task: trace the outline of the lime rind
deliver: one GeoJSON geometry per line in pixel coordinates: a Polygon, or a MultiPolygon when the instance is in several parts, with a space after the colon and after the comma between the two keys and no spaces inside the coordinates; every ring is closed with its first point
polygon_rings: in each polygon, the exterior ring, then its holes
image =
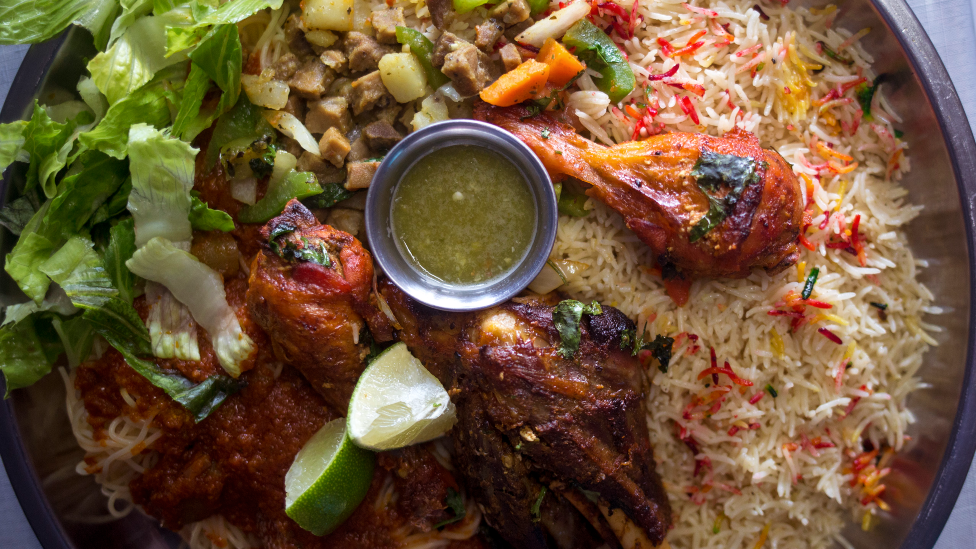
{"type": "Polygon", "coordinates": [[[452,428],[456,420],[455,407],[440,382],[410,353],[405,344],[397,343],[380,354],[367,368],[361,376],[350,401],[348,416],[350,437],[357,445],[374,450],[387,450],[428,441],[440,436],[452,428]]]}
{"type": "Polygon", "coordinates": [[[345,418],[341,418],[325,424],[300,450],[285,477],[286,499],[286,514],[303,528],[320,537],[331,532],[349,517],[363,500],[371,484],[375,462],[375,454],[352,443],[347,434],[345,418]]]}

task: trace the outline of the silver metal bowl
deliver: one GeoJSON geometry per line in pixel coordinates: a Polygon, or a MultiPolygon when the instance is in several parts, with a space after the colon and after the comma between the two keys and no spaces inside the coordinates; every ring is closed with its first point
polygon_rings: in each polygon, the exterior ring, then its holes
{"type": "Polygon", "coordinates": [[[493,125],[474,120],[458,119],[433,124],[409,135],[393,148],[379,167],[369,188],[365,212],[367,237],[374,259],[391,281],[415,299],[434,308],[450,311],[468,311],[486,308],[505,301],[522,291],[538,274],[545,265],[555,240],[558,218],[557,203],[550,178],[541,161],[525,144],[510,133],[493,125]],[[396,186],[418,161],[437,150],[456,145],[478,146],[496,152],[513,163],[527,183],[533,197],[536,215],[533,239],[527,252],[506,275],[477,284],[452,284],[436,279],[412,264],[401,250],[392,228],[391,215],[396,186]]]}
{"type": "MultiPolygon", "coordinates": [[[[932,387],[915,393],[908,402],[918,421],[909,430],[913,443],[893,461],[886,498],[894,508],[868,533],[852,522],[842,533],[858,548],[931,548],[935,543],[961,490],[976,447],[976,343],[972,302],[976,267],[973,211],[976,206],[976,145],[961,104],[938,55],[904,0],[852,0],[841,3],[839,22],[848,29],[873,28],[862,44],[875,55],[877,72],[891,75],[885,91],[896,110],[905,117],[904,129],[914,168],[903,181],[912,203],[925,205],[922,214],[907,229],[915,255],[931,264],[919,274],[946,313],[928,320],[945,328],[936,338],[940,344],[928,352],[919,375],[932,387]]],[[[63,409],[64,389],[58,375],[49,376],[29,389],[16,391],[0,407],[0,453],[15,491],[40,542],[46,549],[79,548],[176,548],[180,539],[137,512],[119,521],[98,522],[105,514],[105,502],[92,478],[73,475],[73,467],[83,457],[74,440],[63,409]]],[[[83,32],[73,31],[59,39],[32,47],[14,82],[0,119],[10,121],[23,118],[35,97],[50,93],[59,86],[71,90],[93,52],[83,32]]],[[[0,294],[6,303],[21,299],[17,289],[7,277],[0,279],[0,294]]],[[[14,238],[5,233],[0,241],[1,252],[10,251],[14,238]]],[[[24,175],[15,169],[8,171],[5,182],[24,175]]],[[[10,199],[9,184],[4,197],[10,199]]]]}

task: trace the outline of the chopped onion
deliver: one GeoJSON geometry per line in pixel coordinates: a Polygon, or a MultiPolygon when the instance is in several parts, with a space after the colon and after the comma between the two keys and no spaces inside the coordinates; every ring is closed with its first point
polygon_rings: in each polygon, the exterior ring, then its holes
{"type": "Polygon", "coordinates": [[[293,115],[284,111],[267,111],[262,113],[266,120],[274,127],[287,136],[293,138],[300,144],[303,149],[317,156],[320,156],[320,149],[318,144],[312,135],[304,125],[293,115]]]}
{"type": "Polygon", "coordinates": [[[456,103],[461,102],[464,98],[457,91],[453,85],[453,82],[448,82],[442,86],[437,90],[440,94],[447,98],[456,103]]]}
{"type": "Polygon", "coordinates": [[[555,12],[551,15],[537,22],[516,37],[516,42],[531,45],[541,49],[547,38],[560,39],[571,26],[588,15],[591,9],[590,4],[582,0],[576,1],[555,12]]]}
{"type": "Polygon", "coordinates": [[[263,107],[277,110],[285,107],[290,90],[289,86],[284,82],[266,78],[260,76],[243,74],[241,77],[242,86],[249,100],[254,104],[263,107]]]}
{"type": "Polygon", "coordinates": [[[236,200],[245,204],[254,205],[257,201],[257,180],[253,176],[239,179],[234,179],[230,182],[231,196],[236,200]]]}
{"type": "Polygon", "coordinates": [[[546,294],[555,290],[567,282],[570,277],[579,273],[590,266],[580,262],[562,259],[549,260],[535,279],[529,284],[528,288],[532,291],[539,294],[546,294]]]}

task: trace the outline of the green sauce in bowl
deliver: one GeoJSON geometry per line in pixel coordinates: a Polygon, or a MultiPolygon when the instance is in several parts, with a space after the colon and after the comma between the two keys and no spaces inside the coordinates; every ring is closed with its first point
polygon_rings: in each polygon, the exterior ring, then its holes
{"type": "Polygon", "coordinates": [[[468,145],[454,145],[437,150],[417,161],[401,179],[394,192],[391,219],[393,234],[401,253],[414,265],[432,277],[449,284],[476,284],[493,280],[505,275],[521,262],[532,242],[536,223],[536,205],[528,184],[516,166],[502,155],[483,147],[468,145]]]}

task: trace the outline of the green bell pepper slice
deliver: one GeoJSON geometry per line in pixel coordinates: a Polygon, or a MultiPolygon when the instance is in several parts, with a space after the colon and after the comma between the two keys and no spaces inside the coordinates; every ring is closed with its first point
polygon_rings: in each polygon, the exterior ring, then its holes
{"type": "Polygon", "coordinates": [[[238,214],[239,221],[246,223],[264,223],[282,212],[289,200],[296,198],[300,200],[321,193],[322,189],[313,173],[296,171],[292,170],[279,180],[271,179],[265,196],[255,204],[243,207],[238,214]]]}
{"type": "Polygon", "coordinates": [[[591,68],[601,74],[600,78],[594,79],[597,87],[608,95],[614,104],[622,100],[635,88],[636,78],[628,63],[617,46],[606,33],[588,21],[584,19],[574,24],[565,34],[563,38],[563,43],[576,48],[575,54],[591,68]]]}
{"type": "Polygon", "coordinates": [[[435,90],[450,81],[438,68],[434,67],[431,60],[434,48],[434,44],[419,31],[406,27],[396,26],[396,37],[398,42],[403,45],[407,45],[413,54],[418,60],[423,68],[429,84],[435,90]]]}

